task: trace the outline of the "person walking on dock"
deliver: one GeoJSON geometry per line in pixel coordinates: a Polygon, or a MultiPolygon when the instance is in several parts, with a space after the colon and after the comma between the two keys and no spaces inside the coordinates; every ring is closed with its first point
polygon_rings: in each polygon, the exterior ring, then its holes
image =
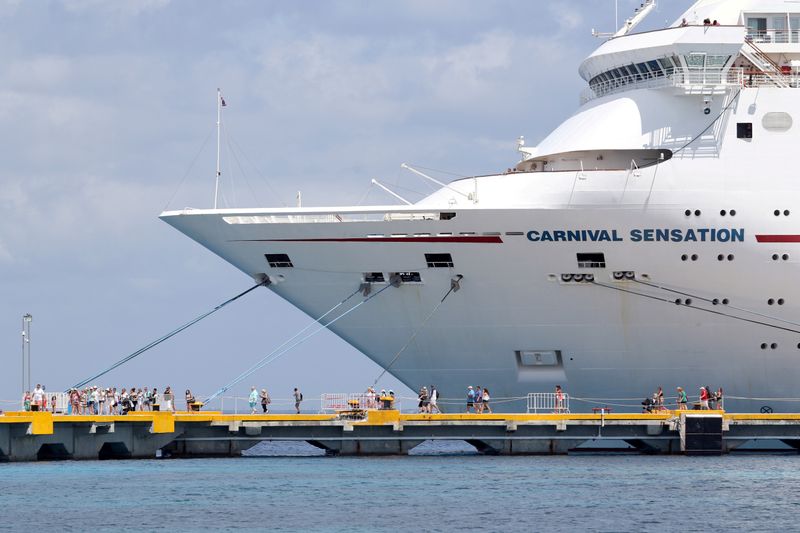
{"type": "Polygon", "coordinates": [[[491,408],[489,404],[490,399],[490,395],[488,389],[484,387],[483,391],[482,402],[482,412],[487,409],[489,414],[493,414],[491,408]]]}
{"type": "Polygon", "coordinates": [[[151,411],[152,397],[151,393],[148,389],[148,387],[144,387],[142,395],[142,411],[151,411]]]}
{"type": "Polygon", "coordinates": [[[469,413],[471,409],[474,410],[475,391],[471,385],[468,386],[467,395],[466,412],[469,413]]]}
{"type": "Polygon", "coordinates": [[[186,409],[186,410],[190,412],[193,411],[193,406],[195,403],[195,398],[190,389],[186,389],[185,393],[186,409]]]}
{"type": "Polygon", "coordinates": [[[256,387],[252,385],[251,390],[249,397],[249,405],[251,410],[251,414],[256,414],[256,407],[258,400],[258,393],[256,387]]]}
{"type": "Polygon", "coordinates": [[[37,384],[32,394],[31,411],[40,411],[44,403],[45,392],[41,384],[37,384]]]}
{"type": "Polygon", "coordinates": [[[701,410],[709,410],[709,392],[706,387],[700,386],[700,395],[699,397],[700,407],[701,410]]]}
{"type": "Polygon", "coordinates": [[[474,401],[475,412],[478,414],[482,414],[483,410],[483,391],[481,386],[477,386],[475,390],[474,401]]]}
{"type": "Polygon", "coordinates": [[[687,410],[687,406],[688,400],[686,393],[682,387],[678,386],[677,389],[678,395],[677,402],[679,410],[687,410]]]}
{"type": "Polygon", "coordinates": [[[435,410],[435,412],[441,414],[442,412],[438,405],[438,401],[439,393],[435,386],[431,384],[430,391],[430,397],[429,401],[430,407],[429,412],[433,414],[435,410]]]}
{"type": "Polygon", "coordinates": [[[266,389],[262,389],[260,395],[262,410],[264,414],[269,412],[268,406],[271,402],[271,399],[266,389]]]}
{"type": "Polygon", "coordinates": [[[555,390],[555,413],[560,414],[564,412],[564,396],[562,388],[560,385],[556,385],[555,390]]]}
{"type": "Polygon", "coordinates": [[[300,405],[303,400],[303,395],[301,391],[296,387],[294,389],[293,396],[295,401],[295,405],[296,413],[300,415],[300,405]]]}
{"type": "Polygon", "coordinates": [[[175,404],[174,399],[174,394],[173,394],[170,386],[167,386],[165,389],[163,394],[165,406],[166,411],[176,412],[175,404]]]}

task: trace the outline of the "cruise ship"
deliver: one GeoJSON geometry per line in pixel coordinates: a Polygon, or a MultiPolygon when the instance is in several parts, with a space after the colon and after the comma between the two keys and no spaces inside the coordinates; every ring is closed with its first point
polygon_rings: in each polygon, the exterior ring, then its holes
{"type": "MultiPolygon", "coordinates": [[[[800,263],[800,178],[791,161],[800,137],[793,120],[800,117],[800,2],[789,0],[699,0],[667,28],[636,33],[635,28],[656,5],[649,0],[580,64],[579,74],[587,82],[576,111],[535,147],[519,142],[520,158],[498,173],[453,180],[418,202],[398,205],[278,208],[185,209],[163,212],[160,218],[316,319],[354,295],[320,322],[413,389],[436,383],[443,397],[462,398],[468,385],[485,385],[495,398],[522,398],[530,392],[550,392],[559,384],[570,395],[572,411],[588,411],[599,405],[634,405],[661,385],[669,398],[679,385],[696,398],[700,386],[725,389],[727,410],[786,411],[800,409],[800,287],[792,284],[800,263]]],[[[511,402],[495,406],[507,411],[525,406],[511,402]]]]}

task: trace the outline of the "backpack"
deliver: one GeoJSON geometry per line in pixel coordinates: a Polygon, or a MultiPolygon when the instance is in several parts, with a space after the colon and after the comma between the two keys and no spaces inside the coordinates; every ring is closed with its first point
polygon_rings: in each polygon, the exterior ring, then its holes
{"type": "Polygon", "coordinates": [[[303,401],[304,397],[303,398],[303,393],[301,392],[299,396],[300,401],[303,401]]]}

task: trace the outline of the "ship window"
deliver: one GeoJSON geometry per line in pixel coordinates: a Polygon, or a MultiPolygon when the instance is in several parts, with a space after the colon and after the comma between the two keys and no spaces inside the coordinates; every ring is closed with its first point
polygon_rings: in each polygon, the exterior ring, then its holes
{"type": "Polygon", "coordinates": [[[399,277],[400,281],[407,283],[421,283],[421,276],[419,272],[398,272],[390,276],[390,278],[395,276],[399,277]]]}
{"type": "Polygon", "coordinates": [[[684,56],[687,65],[689,69],[703,69],[705,65],[705,61],[706,53],[691,53],[684,56]]]}
{"type": "Polygon", "coordinates": [[[519,350],[515,352],[519,366],[557,366],[561,364],[561,352],[557,350],[519,350]]]}
{"type": "Polygon", "coordinates": [[[647,62],[647,66],[649,67],[651,71],[655,72],[659,72],[660,71],[659,64],[657,61],[653,60],[647,62]]]}
{"type": "Polygon", "coordinates": [[[741,122],[737,124],[737,138],[744,139],[751,139],[753,135],[752,123],[748,122],[741,122]]]}
{"type": "Polygon", "coordinates": [[[578,268],[605,268],[606,265],[604,255],[603,253],[577,253],[578,268]]]}
{"type": "Polygon", "coordinates": [[[440,214],[440,220],[450,220],[456,217],[456,213],[452,212],[443,212],[441,213],[440,214]]]}
{"type": "Polygon", "coordinates": [[[385,281],[384,274],[381,272],[370,272],[364,274],[364,281],[368,283],[384,283],[385,281]]]}
{"type": "Polygon", "coordinates": [[[780,132],[789,130],[792,126],[793,122],[790,114],[783,112],[767,112],[762,119],[762,125],[766,130],[773,131],[778,131],[780,132]]]}
{"type": "Polygon", "coordinates": [[[729,55],[707,55],[706,60],[705,67],[713,69],[721,69],[727,63],[731,56],[729,55]]]}
{"type": "Polygon", "coordinates": [[[454,266],[451,254],[447,253],[426,253],[425,256],[428,268],[446,268],[454,266]]]}
{"type": "Polygon", "coordinates": [[[677,69],[682,69],[682,64],[680,60],[679,56],[672,56],[672,61],[677,69]]]}
{"type": "Polygon", "coordinates": [[[264,254],[270,267],[275,268],[289,268],[294,267],[288,255],[286,254],[264,254]]]}

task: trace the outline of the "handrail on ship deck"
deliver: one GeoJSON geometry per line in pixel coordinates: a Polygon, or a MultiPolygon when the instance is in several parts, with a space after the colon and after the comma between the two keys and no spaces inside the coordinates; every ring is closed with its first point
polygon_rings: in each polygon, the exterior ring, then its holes
{"type": "MultiPolygon", "coordinates": [[[[666,75],[660,75],[655,73],[631,75],[613,80],[597,83],[585,88],[581,93],[581,105],[600,97],[635,89],[656,89],[668,87],[680,88],[687,90],[713,91],[715,89],[724,89],[732,87],[778,87],[773,75],[766,74],[759,71],[747,70],[743,68],[731,68],[726,71],[716,71],[702,70],[685,72],[675,71],[666,75]]],[[[800,87],[800,74],[782,74],[782,78],[786,80],[792,88],[800,87]]]]}

